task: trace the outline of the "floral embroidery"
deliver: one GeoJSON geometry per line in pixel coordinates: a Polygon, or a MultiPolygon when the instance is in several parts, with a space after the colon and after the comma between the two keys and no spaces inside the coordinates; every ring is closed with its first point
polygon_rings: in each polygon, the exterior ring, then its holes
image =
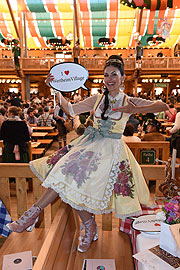
{"type": "Polygon", "coordinates": [[[62,167],[62,172],[64,175],[68,174],[73,176],[73,180],[76,181],[78,188],[83,184],[81,183],[85,183],[85,180],[89,179],[89,177],[92,172],[97,170],[99,162],[100,156],[101,154],[94,153],[93,151],[86,151],[84,152],[85,149],[81,149],[81,150],[75,152],[69,156],[69,158],[62,167]]]}
{"type": "Polygon", "coordinates": [[[56,152],[54,154],[50,155],[46,162],[48,167],[52,167],[58,162],[61,157],[62,157],[67,153],[68,153],[71,147],[70,145],[68,146],[66,146],[60,149],[56,152]]]}
{"type": "Polygon", "coordinates": [[[117,176],[116,182],[114,185],[114,192],[115,196],[117,196],[122,195],[124,198],[124,196],[128,196],[132,198],[134,198],[134,186],[132,173],[130,167],[128,163],[128,160],[122,160],[124,161],[120,162],[119,169],[120,170],[117,176]]]}

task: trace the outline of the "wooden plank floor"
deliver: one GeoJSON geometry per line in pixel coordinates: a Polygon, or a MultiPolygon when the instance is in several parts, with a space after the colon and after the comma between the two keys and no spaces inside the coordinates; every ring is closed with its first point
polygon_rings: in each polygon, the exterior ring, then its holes
{"type": "Polygon", "coordinates": [[[124,232],[112,231],[103,231],[99,229],[99,239],[95,242],[93,242],[90,249],[85,253],[76,252],[76,256],[73,270],[78,270],[82,269],[83,261],[85,259],[115,259],[116,269],[119,270],[132,270],[134,269],[133,264],[132,254],[130,240],[127,234],[123,233],[124,232]]]}

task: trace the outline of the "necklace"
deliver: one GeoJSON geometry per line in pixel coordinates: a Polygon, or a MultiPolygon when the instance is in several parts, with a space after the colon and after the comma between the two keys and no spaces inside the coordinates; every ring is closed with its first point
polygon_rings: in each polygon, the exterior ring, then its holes
{"type": "Polygon", "coordinates": [[[114,104],[118,101],[115,97],[114,99],[112,99],[111,98],[110,103],[114,104]]]}

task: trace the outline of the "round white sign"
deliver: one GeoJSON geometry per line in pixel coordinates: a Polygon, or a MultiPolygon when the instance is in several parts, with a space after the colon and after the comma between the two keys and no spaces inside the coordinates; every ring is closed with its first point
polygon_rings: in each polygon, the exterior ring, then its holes
{"type": "Polygon", "coordinates": [[[146,232],[160,232],[161,230],[161,224],[162,220],[157,218],[157,216],[153,214],[151,215],[143,215],[133,219],[135,220],[132,223],[132,228],[139,231],[146,232]]]}
{"type": "Polygon", "coordinates": [[[50,73],[54,76],[54,79],[50,84],[51,87],[58,91],[65,92],[69,92],[77,90],[80,88],[82,88],[86,90],[90,90],[85,86],[85,82],[87,81],[88,77],[88,70],[83,66],[82,65],[71,62],[67,62],[63,63],[57,64],[50,69],[50,73]]]}

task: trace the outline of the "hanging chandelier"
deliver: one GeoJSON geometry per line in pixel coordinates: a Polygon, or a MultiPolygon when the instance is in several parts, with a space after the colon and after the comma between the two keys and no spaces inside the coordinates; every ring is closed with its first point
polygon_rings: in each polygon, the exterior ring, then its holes
{"type": "Polygon", "coordinates": [[[99,46],[103,47],[107,47],[114,46],[115,42],[116,42],[114,38],[110,38],[102,37],[104,38],[99,38],[97,42],[98,42],[99,46]]]}
{"type": "Polygon", "coordinates": [[[70,48],[71,41],[64,38],[59,39],[57,38],[51,38],[53,39],[48,39],[46,42],[48,47],[55,49],[66,49],[70,48]]]}
{"type": "Polygon", "coordinates": [[[147,42],[149,45],[150,46],[158,46],[162,45],[165,41],[165,39],[161,37],[157,36],[153,36],[148,38],[147,37],[147,42]]]}
{"type": "MultiPolygon", "coordinates": [[[[120,0],[120,3],[124,5],[128,6],[135,9],[138,8],[143,9],[143,8],[152,10],[156,10],[165,9],[164,6],[168,8],[173,8],[173,7],[175,0],[165,0],[166,4],[167,5],[161,5],[162,0],[155,0],[157,1],[151,0],[120,0]]],[[[180,1],[177,1],[176,4],[177,8],[180,8],[180,1]]]]}
{"type": "Polygon", "coordinates": [[[2,43],[7,47],[13,47],[14,45],[19,43],[20,42],[16,39],[10,39],[6,38],[8,39],[3,38],[2,40],[1,38],[1,43],[2,43]]]}

